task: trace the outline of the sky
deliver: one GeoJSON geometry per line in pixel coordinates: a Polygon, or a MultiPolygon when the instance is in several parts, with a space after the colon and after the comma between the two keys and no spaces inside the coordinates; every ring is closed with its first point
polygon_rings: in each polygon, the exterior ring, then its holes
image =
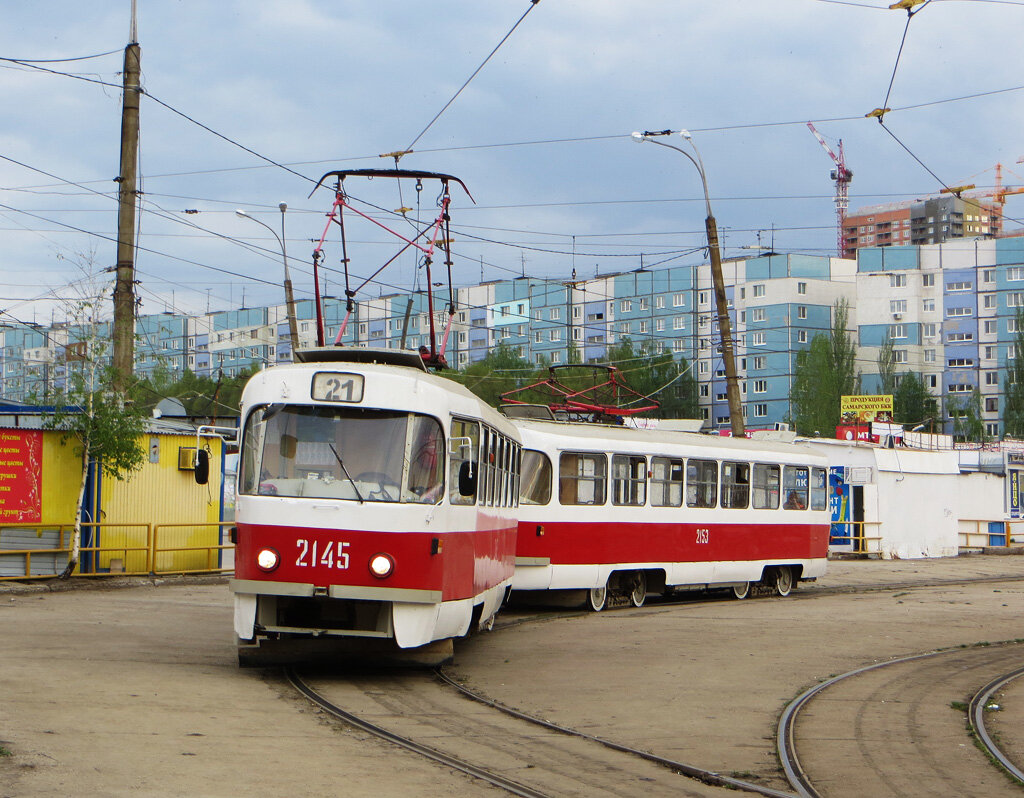
{"type": "MultiPolygon", "coordinates": [[[[414,147],[400,167],[453,174],[464,181],[473,199],[453,187],[451,214],[455,285],[526,275],[558,279],[705,263],[704,200],[699,173],[688,158],[629,136],[635,130],[688,129],[701,157],[726,257],[752,256],[760,245],[778,252],[836,254],[833,163],[805,125],[811,120],[835,150],[841,140],[852,177],[849,208],[921,197],[967,182],[991,190],[995,164],[1003,164],[1005,184],[1024,185],[1024,94],[1024,0],[930,0],[911,17],[879,0],[628,0],[434,0],[138,0],[137,21],[145,95],[141,99],[137,276],[141,313],[198,313],[283,302],[281,246],[269,229],[235,214],[241,208],[280,235],[284,202],[285,242],[297,299],[312,296],[311,252],[325,229],[334,192],[313,186],[329,170],[394,167],[382,154],[414,147]],[[864,115],[881,106],[889,93],[884,125],[864,115]]],[[[0,253],[0,324],[61,321],[74,303],[109,284],[115,259],[123,49],[129,40],[131,0],[44,3],[5,3],[0,15],[0,253]]],[[[436,215],[437,184],[424,185],[418,208],[413,181],[349,179],[344,184],[355,206],[408,238],[436,215]]],[[[400,249],[402,241],[349,213],[346,226],[351,287],[358,287],[400,249]]],[[[425,281],[418,257],[407,251],[359,290],[360,299],[421,287],[425,281]]],[[[331,224],[323,260],[328,295],[344,289],[339,228],[331,224]]],[[[1022,227],[1023,195],[1007,199],[1007,229],[1022,227]]],[[[685,149],[689,143],[675,135],[663,141],[685,149]]]]}

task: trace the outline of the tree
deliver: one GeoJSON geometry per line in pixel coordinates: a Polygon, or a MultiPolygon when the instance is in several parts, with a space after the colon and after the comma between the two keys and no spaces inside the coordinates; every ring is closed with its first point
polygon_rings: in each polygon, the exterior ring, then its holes
{"type": "Polygon", "coordinates": [[[938,412],[938,405],[935,397],[931,395],[918,375],[914,373],[908,372],[903,375],[894,393],[894,409],[893,420],[898,423],[915,425],[936,419],[938,412]]]}
{"type": "Polygon", "coordinates": [[[1008,358],[1007,373],[1004,382],[1004,392],[1005,396],[1003,417],[1005,434],[1018,439],[1024,438],[1024,309],[1018,307],[1016,315],[1016,331],[1012,351],[1013,357],[1008,358]]]}
{"type": "Polygon", "coordinates": [[[79,562],[82,537],[82,510],[90,467],[93,462],[109,477],[122,481],[143,464],[147,452],[139,438],[146,430],[146,411],[127,400],[116,388],[119,376],[111,366],[105,365],[110,342],[99,335],[99,308],[105,292],[101,291],[98,296],[72,303],[71,313],[81,340],[75,342],[75,360],[68,363],[69,374],[66,385],[45,399],[54,406],[54,410],[43,418],[43,428],[63,432],[62,443],[74,442],[81,461],[81,477],[76,505],[69,561],[60,578],[68,578],[79,562]]]}
{"type": "Polygon", "coordinates": [[[896,388],[896,369],[894,343],[891,337],[887,333],[879,351],[877,362],[880,379],[880,395],[894,395],[896,388]]]}
{"type": "Polygon", "coordinates": [[[495,406],[501,403],[501,395],[511,390],[524,386],[533,371],[530,364],[513,349],[502,341],[483,358],[470,365],[461,372],[447,371],[440,372],[441,376],[446,376],[465,386],[490,405],[495,406]]]}
{"type": "Polygon", "coordinates": [[[660,403],[659,409],[643,414],[661,418],[699,418],[697,392],[697,382],[686,359],[681,357],[677,361],[668,348],[658,349],[654,341],[646,338],[636,348],[630,338],[626,337],[618,344],[607,347],[606,363],[618,367],[628,387],[660,403]]]}
{"type": "Polygon", "coordinates": [[[953,434],[955,439],[967,442],[985,443],[986,438],[982,410],[981,393],[975,387],[967,398],[951,396],[946,396],[946,411],[953,424],[953,434]]]}
{"type": "Polygon", "coordinates": [[[833,430],[840,419],[841,396],[857,393],[860,377],[856,369],[856,348],[847,330],[849,312],[847,302],[841,298],[835,303],[833,326],[830,335],[815,334],[808,349],[797,352],[793,383],[790,395],[792,422],[797,432],[804,435],[827,434],[833,430]]]}

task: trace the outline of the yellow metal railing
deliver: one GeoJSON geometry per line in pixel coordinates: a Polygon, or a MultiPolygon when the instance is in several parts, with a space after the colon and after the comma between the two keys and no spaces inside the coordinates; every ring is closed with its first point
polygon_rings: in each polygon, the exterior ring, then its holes
{"type": "Polygon", "coordinates": [[[867,535],[867,527],[881,527],[881,521],[843,521],[832,523],[830,531],[830,546],[844,544],[848,541],[852,546],[852,550],[858,553],[881,554],[881,547],[880,542],[882,538],[880,534],[867,535]],[[848,534],[836,535],[832,531],[837,528],[844,528],[848,534]]]}
{"type": "Polygon", "coordinates": [[[1024,520],[1014,521],[1002,519],[960,519],[961,528],[958,533],[959,548],[980,548],[993,546],[1020,547],[1024,545],[1024,520]],[[993,523],[1002,525],[1002,531],[995,531],[988,526],[993,523]],[[974,527],[965,529],[962,525],[971,525],[974,527]]]}
{"type": "MultiPolygon", "coordinates": [[[[233,571],[233,564],[225,565],[223,553],[234,548],[233,544],[221,544],[222,529],[235,522],[197,522],[165,524],[133,523],[83,523],[79,559],[74,576],[105,576],[189,573],[219,573],[233,571]]],[[[71,555],[74,524],[0,524],[0,581],[21,579],[54,577],[63,571],[71,555]],[[4,533],[10,530],[34,530],[37,538],[51,545],[4,548],[4,533]]]]}

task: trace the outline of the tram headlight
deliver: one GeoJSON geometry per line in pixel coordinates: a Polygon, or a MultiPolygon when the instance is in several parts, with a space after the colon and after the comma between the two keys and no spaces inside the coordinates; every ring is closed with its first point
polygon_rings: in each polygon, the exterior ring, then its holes
{"type": "Polygon", "coordinates": [[[256,559],[256,563],[261,570],[269,572],[274,570],[280,564],[280,557],[277,551],[271,548],[264,548],[258,552],[256,559]]]}
{"type": "Polygon", "coordinates": [[[381,579],[388,577],[393,571],[395,563],[393,558],[389,555],[385,553],[380,553],[373,556],[369,562],[369,569],[372,575],[381,579]]]}

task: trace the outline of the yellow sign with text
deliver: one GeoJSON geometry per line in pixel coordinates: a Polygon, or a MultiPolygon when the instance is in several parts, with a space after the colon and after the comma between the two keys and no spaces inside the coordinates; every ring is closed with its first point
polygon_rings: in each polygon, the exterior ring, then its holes
{"type": "Polygon", "coordinates": [[[869,423],[873,421],[891,421],[893,410],[893,395],[842,395],[841,400],[841,411],[843,423],[869,423]]]}

